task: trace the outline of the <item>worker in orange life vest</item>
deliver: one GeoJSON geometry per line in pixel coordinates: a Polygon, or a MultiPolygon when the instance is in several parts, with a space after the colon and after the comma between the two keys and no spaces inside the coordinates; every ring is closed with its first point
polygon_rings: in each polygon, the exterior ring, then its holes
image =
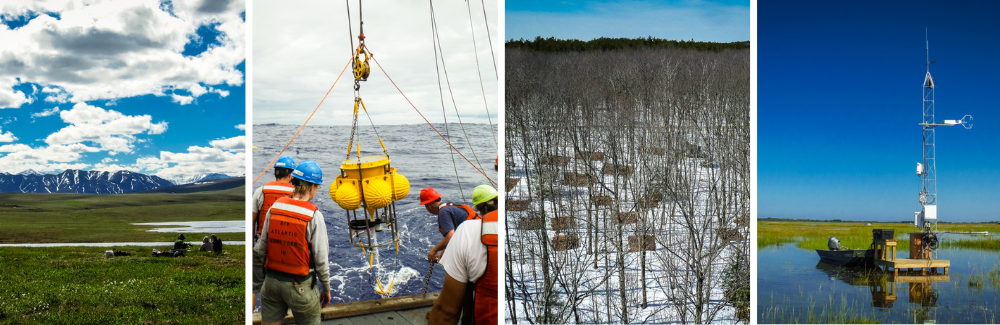
{"type": "MultiPolygon", "coordinates": [[[[274,165],[274,173],[275,181],[268,182],[263,186],[255,190],[253,194],[252,215],[254,229],[253,236],[254,244],[258,240],[264,225],[266,214],[270,207],[278,198],[285,197],[289,197],[292,193],[295,187],[291,185],[292,173],[296,166],[295,161],[287,155],[280,156],[274,165]]],[[[256,304],[256,297],[257,291],[254,291],[252,297],[253,304],[256,304]]]]}
{"type": "Polygon", "coordinates": [[[463,309],[465,317],[474,317],[475,324],[497,324],[499,307],[497,292],[499,274],[498,269],[498,214],[497,209],[498,193],[491,185],[481,185],[474,189],[472,195],[473,203],[482,217],[466,221],[459,226],[440,261],[447,272],[441,292],[430,313],[430,324],[456,324],[463,309]],[[472,303],[463,304],[463,300],[468,295],[473,295],[472,303]]]}
{"type": "Polygon", "coordinates": [[[329,245],[326,227],[323,216],[316,206],[309,202],[317,193],[322,183],[322,171],[315,162],[306,160],[300,163],[292,174],[294,189],[292,196],[276,200],[267,213],[261,236],[253,250],[253,291],[261,293],[262,303],[261,315],[263,324],[280,324],[290,308],[297,324],[319,324],[322,307],[328,306],[331,298],[330,294],[329,245]],[[315,285],[316,277],[320,283],[318,291],[315,285]]]}
{"type": "Polygon", "coordinates": [[[296,166],[294,160],[290,157],[286,155],[279,157],[274,166],[274,176],[276,180],[268,183],[261,187],[256,189],[253,194],[252,215],[254,222],[254,242],[260,236],[263,226],[265,216],[270,207],[278,198],[291,196],[294,186],[291,185],[292,173],[296,166]]]}
{"type": "Polygon", "coordinates": [[[438,219],[439,231],[444,237],[441,241],[432,248],[428,254],[428,259],[431,263],[435,263],[443,253],[449,242],[455,229],[463,222],[471,217],[476,215],[476,211],[467,205],[454,205],[450,203],[442,203],[441,195],[432,188],[428,187],[421,190],[420,197],[420,204],[425,206],[426,210],[431,213],[437,215],[438,219]]]}

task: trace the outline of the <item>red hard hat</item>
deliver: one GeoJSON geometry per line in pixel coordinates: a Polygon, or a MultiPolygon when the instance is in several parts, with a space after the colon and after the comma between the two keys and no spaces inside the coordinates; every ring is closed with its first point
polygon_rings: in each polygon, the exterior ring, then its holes
{"type": "Polygon", "coordinates": [[[420,195],[420,205],[426,205],[441,198],[441,195],[432,188],[428,187],[421,190],[420,195]]]}

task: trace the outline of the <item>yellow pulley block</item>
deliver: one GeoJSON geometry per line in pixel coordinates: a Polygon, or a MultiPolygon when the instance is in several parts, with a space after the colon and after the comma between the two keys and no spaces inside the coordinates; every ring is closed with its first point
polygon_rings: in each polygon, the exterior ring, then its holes
{"type": "Polygon", "coordinates": [[[355,79],[362,81],[366,81],[370,73],[370,67],[368,62],[369,58],[368,53],[362,48],[357,50],[358,51],[355,57],[353,67],[353,71],[355,79]],[[362,53],[364,56],[364,61],[361,60],[362,53]]]}

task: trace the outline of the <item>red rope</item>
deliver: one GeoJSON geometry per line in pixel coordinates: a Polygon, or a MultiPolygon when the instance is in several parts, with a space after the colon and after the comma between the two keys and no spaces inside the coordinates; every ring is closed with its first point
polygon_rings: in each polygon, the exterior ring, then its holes
{"type": "MultiPolygon", "coordinates": [[[[463,158],[474,168],[478,171],[492,183],[496,187],[498,183],[488,176],[484,171],[479,168],[474,164],[456,148],[452,144],[448,139],[437,130],[434,126],[415,106],[388,75],[386,71],[381,66],[376,59],[372,55],[371,60],[375,62],[380,69],[386,76],[387,78],[414,109],[437,134],[457,153],[463,158]]],[[[492,125],[488,126],[492,128],[492,125]]]]}
{"type": "Polygon", "coordinates": [[[305,127],[309,121],[318,110],[327,97],[341,77],[346,69],[351,63],[355,59],[352,57],[345,66],[342,70],[340,74],[314,110],[293,137],[275,157],[275,158],[260,174],[254,181],[255,184],[259,179],[266,171],[272,167],[275,162],[279,159],[281,155],[288,147],[305,127]]]}

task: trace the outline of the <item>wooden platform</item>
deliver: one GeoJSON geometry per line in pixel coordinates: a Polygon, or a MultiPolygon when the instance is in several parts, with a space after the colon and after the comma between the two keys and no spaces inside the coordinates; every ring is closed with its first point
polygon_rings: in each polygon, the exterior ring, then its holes
{"type": "Polygon", "coordinates": [[[947,275],[950,265],[950,261],[937,259],[911,259],[897,258],[893,260],[888,260],[876,259],[874,263],[878,266],[884,267],[885,269],[892,268],[897,277],[899,273],[899,269],[921,269],[921,275],[926,275],[928,270],[936,273],[936,268],[941,267],[943,268],[943,274],[947,275]]]}
{"type": "Polygon", "coordinates": [[[326,320],[322,321],[320,325],[327,325],[382,324],[417,325],[429,324],[425,314],[433,308],[429,306],[413,309],[384,312],[380,313],[326,320]]]}
{"type": "Polygon", "coordinates": [[[950,276],[946,274],[932,274],[930,275],[895,275],[889,278],[889,282],[900,283],[923,283],[942,282],[946,282],[950,281],[950,276]]]}
{"type": "MultiPolygon", "coordinates": [[[[427,324],[425,314],[434,303],[440,292],[382,299],[330,305],[322,309],[322,324],[427,324]]],[[[261,314],[254,312],[252,318],[253,324],[257,325],[261,324],[261,314]]],[[[283,324],[294,323],[294,319],[290,312],[282,322],[283,324]]]]}

